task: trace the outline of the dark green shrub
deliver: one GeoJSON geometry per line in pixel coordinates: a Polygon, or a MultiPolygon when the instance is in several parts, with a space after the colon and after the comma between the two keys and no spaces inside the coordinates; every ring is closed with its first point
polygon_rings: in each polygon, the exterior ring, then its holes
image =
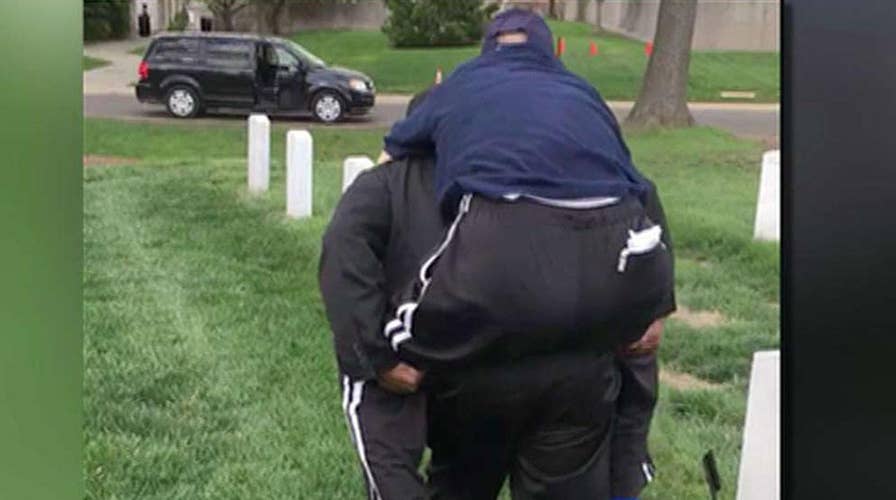
{"type": "Polygon", "coordinates": [[[480,41],[488,15],[493,10],[483,6],[482,0],[386,0],[386,5],[389,10],[389,16],[382,29],[394,47],[430,46],[450,46],[474,44],[480,41]]]}
{"type": "Polygon", "coordinates": [[[483,8],[484,14],[487,19],[490,19],[500,10],[501,6],[499,3],[495,2],[486,4],[483,8]]]}
{"type": "Polygon", "coordinates": [[[128,0],[84,0],[83,13],[83,35],[85,41],[125,38],[130,32],[130,9],[128,0]]]}

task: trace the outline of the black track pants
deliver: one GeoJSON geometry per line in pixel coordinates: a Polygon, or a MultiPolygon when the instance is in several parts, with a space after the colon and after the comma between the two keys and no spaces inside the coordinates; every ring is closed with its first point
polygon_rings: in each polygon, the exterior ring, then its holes
{"type": "Polygon", "coordinates": [[[406,395],[395,394],[380,387],[376,381],[353,380],[342,375],[343,407],[352,440],[361,463],[366,485],[368,500],[425,500],[423,480],[418,471],[426,444],[426,395],[422,392],[406,395]]]}
{"type": "Polygon", "coordinates": [[[543,356],[520,360],[512,364],[472,370],[454,375],[431,390],[429,401],[429,439],[432,455],[429,471],[428,489],[431,500],[494,500],[508,475],[514,500],[604,500],[610,498],[610,441],[615,398],[619,390],[619,378],[612,355],[582,354],[543,356]]]}
{"type": "Polygon", "coordinates": [[[611,467],[613,491],[613,496],[633,498],[639,497],[642,491],[654,478],[656,472],[648,450],[648,436],[655,406],[657,401],[658,367],[656,355],[652,354],[618,357],[616,361],[621,378],[621,390],[617,400],[612,443],[612,462],[611,467]]]}
{"type": "Polygon", "coordinates": [[[671,256],[660,239],[661,228],[648,218],[642,205],[636,199],[627,199],[613,206],[593,209],[559,208],[526,201],[506,202],[468,196],[463,199],[456,219],[437,250],[422,263],[418,277],[399,299],[395,317],[385,325],[384,334],[403,358],[427,369],[469,366],[480,361],[500,362],[535,353],[558,352],[585,346],[604,351],[638,339],[652,321],[670,312],[669,297],[673,284],[671,256]]]}

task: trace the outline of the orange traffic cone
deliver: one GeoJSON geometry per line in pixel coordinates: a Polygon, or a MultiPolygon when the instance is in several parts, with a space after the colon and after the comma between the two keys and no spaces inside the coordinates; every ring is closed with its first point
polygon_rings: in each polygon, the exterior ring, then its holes
{"type": "Polygon", "coordinates": [[[593,57],[598,55],[599,53],[599,49],[596,43],[592,40],[590,43],[589,48],[589,55],[593,57]]]}
{"type": "Polygon", "coordinates": [[[442,81],[443,76],[442,72],[442,68],[439,66],[436,71],[434,81],[435,84],[440,84],[442,81]]]}
{"type": "Polygon", "coordinates": [[[556,52],[557,57],[561,57],[565,53],[566,47],[565,37],[559,37],[557,43],[557,54],[556,52]]]}
{"type": "Polygon", "coordinates": [[[654,44],[652,41],[648,41],[645,45],[644,51],[646,56],[650,57],[652,55],[654,48],[654,44]]]}

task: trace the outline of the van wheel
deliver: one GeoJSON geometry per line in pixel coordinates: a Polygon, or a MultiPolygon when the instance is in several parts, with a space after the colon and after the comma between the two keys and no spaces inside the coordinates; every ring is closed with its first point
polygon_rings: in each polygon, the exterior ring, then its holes
{"type": "Polygon", "coordinates": [[[316,119],[322,122],[329,123],[333,123],[339,121],[343,118],[345,111],[345,106],[340,96],[333,91],[322,91],[316,95],[312,103],[311,111],[316,119]]]}
{"type": "Polygon", "coordinates": [[[193,118],[199,114],[201,107],[201,102],[197,92],[193,88],[182,85],[175,85],[166,93],[165,104],[170,114],[178,118],[193,118]]]}

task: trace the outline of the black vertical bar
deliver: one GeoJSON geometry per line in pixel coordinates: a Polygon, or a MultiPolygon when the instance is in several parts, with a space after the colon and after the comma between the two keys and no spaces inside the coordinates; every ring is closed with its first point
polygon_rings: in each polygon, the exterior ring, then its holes
{"type": "Polygon", "coordinates": [[[896,109],[896,8],[892,0],[785,0],[785,25],[791,36],[785,37],[784,108],[785,163],[781,165],[787,187],[784,248],[787,270],[784,275],[785,385],[785,498],[802,499],[896,498],[892,455],[896,445],[896,376],[892,368],[896,362],[896,109]]]}

